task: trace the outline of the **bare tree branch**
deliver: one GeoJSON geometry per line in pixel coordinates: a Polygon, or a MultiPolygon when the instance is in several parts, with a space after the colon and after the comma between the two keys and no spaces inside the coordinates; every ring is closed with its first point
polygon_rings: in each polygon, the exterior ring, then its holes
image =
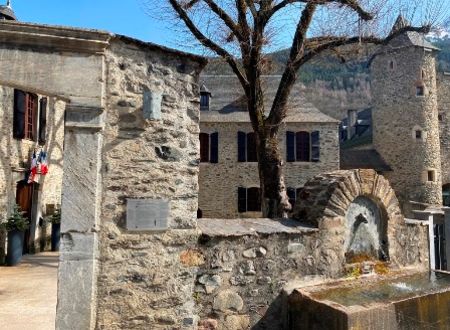
{"type": "Polygon", "coordinates": [[[238,63],[234,57],[228,52],[203,34],[195,25],[189,17],[187,13],[177,1],[178,0],[169,0],[169,2],[180,18],[184,22],[186,26],[200,43],[204,46],[212,50],[225,59],[225,61],[229,64],[233,71],[236,75],[244,88],[248,87],[248,82],[246,78],[239,68],[238,63]]]}
{"type": "Polygon", "coordinates": [[[238,27],[230,16],[212,0],[204,0],[205,2],[210,8],[226,25],[238,39],[240,42],[244,41],[244,37],[241,32],[239,27],[238,27]]]}

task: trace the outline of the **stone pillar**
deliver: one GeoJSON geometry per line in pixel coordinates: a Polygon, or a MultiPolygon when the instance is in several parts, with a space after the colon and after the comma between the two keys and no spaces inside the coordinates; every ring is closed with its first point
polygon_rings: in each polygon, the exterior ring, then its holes
{"type": "Polygon", "coordinates": [[[95,295],[98,253],[98,226],[100,211],[101,189],[100,171],[101,167],[102,130],[103,122],[102,109],[76,107],[72,106],[66,109],[66,123],[64,157],[64,174],[63,178],[61,244],[60,261],[58,277],[58,301],[56,323],[56,329],[64,330],[77,329],[93,329],[95,325],[95,295]]]}

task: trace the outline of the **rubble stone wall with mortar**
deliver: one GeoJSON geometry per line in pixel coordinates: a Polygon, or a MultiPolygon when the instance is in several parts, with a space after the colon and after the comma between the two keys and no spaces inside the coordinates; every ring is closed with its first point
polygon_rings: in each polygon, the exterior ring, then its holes
{"type": "Polygon", "coordinates": [[[159,51],[152,51],[115,39],[106,53],[106,106],[102,172],[103,186],[100,231],[100,263],[97,292],[97,329],[148,329],[149,325],[154,329],[192,328],[196,325],[194,306],[193,289],[197,267],[202,262],[202,257],[197,251],[196,211],[198,207],[199,105],[198,76],[201,68],[199,63],[159,51]],[[129,232],[125,230],[127,198],[146,199],[165,199],[170,201],[169,230],[161,233],[149,232],[129,232]],[[143,116],[143,94],[146,90],[162,93],[161,120],[146,120],[143,116]]]}
{"type": "Polygon", "coordinates": [[[442,184],[450,184],[450,76],[447,74],[439,73],[437,82],[438,88],[438,109],[441,120],[439,121],[440,133],[441,157],[442,180],[442,184]]]}
{"type": "Polygon", "coordinates": [[[422,48],[410,48],[404,50],[394,51],[377,56],[371,66],[374,107],[373,114],[374,130],[373,135],[375,147],[384,159],[394,171],[385,173],[400,200],[404,212],[409,215],[410,208],[407,202],[412,201],[433,204],[442,204],[441,185],[441,166],[437,98],[435,53],[425,52],[422,48]],[[436,182],[427,182],[427,170],[434,170],[436,174],[436,182]],[[425,139],[415,139],[415,127],[421,127],[425,139]],[[425,96],[416,96],[416,86],[425,86],[425,96]],[[395,62],[394,69],[390,69],[390,60],[395,62]]]}
{"type": "MultiPolygon", "coordinates": [[[[204,133],[211,133],[218,132],[219,138],[219,159],[217,164],[207,163],[200,163],[199,188],[199,206],[205,218],[224,218],[257,217],[262,215],[254,212],[238,213],[238,187],[260,187],[257,162],[238,162],[238,150],[237,131],[252,132],[251,123],[239,123],[226,122],[222,123],[200,123],[200,130],[204,133]]],[[[339,169],[339,151],[338,128],[337,124],[331,123],[285,123],[279,133],[279,144],[284,161],[284,170],[286,187],[299,188],[303,186],[306,181],[318,174],[339,169]],[[321,154],[319,162],[286,162],[286,131],[320,131],[320,150],[321,154]]]]}
{"type": "MultiPolygon", "coordinates": [[[[38,175],[39,193],[39,203],[35,217],[36,221],[40,218],[46,216],[46,205],[50,204],[55,205],[61,204],[61,192],[63,169],[63,161],[64,119],[65,102],[58,100],[53,97],[48,97],[46,135],[46,144],[41,146],[36,142],[24,139],[18,140],[13,138],[13,120],[14,88],[0,87],[0,115],[2,119],[0,130],[1,137],[0,150],[2,161],[1,165],[0,198],[1,221],[5,220],[16,201],[16,194],[17,182],[25,179],[26,173],[30,168],[31,156],[34,150],[43,150],[48,152],[49,173],[44,176],[38,175]]],[[[36,226],[34,232],[34,242],[31,249],[38,252],[41,246],[40,241],[41,237],[48,236],[50,228],[36,226]]],[[[0,239],[0,261],[3,254],[5,240],[0,239]]],[[[39,98],[44,97],[39,94],[39,98]]]]}

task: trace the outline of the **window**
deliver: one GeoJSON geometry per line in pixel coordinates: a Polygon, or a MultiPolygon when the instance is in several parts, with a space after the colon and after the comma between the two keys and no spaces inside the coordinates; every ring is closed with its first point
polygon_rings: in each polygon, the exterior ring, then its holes
{"type": "Polygon", "coordinates": [[[301,162],[316,162],[320,161],[320,131],[315,131],[311,133],[303,131],[297,132],[291,132],[287,131],[286,134],[286,146],[287,162],[294,162],[296,161],[301,162]]]}
{"type": "Polygon", "coordinates": [[[424,79],[425,79],[425,72],[422,68],[421,73],[421,78],[424,79]]]}
{"type": "Polygon", "coordinates": [[[443,190],[442,188],[443,194],[443,205],[449,207],[450,207],[450,184],[446,184],[444,185],[443,186],[443,190]]]}
{"type": "Polygon", "coordinates": [[[24,139],[35,140],[37,128],[38,97],[37,95],[25,92],[18,90],[14,90],[14,111],[13,134],[14,138],[19,139],[24,139]]]}
{"type": "Polygon", "coordinates": [[[292,211],[294,207],[297,199],[300,194],[300,192],[302,188],[289,188],[288,186],[287,190],[287,194],[289,199],[289,201],[292,207],[292,211]]]}
{"type": "Polygon", "coordinates": [[[439,121],[443,121],[444,116],[442,115],[444,114],[438,114],[438,119],[439,121]]]}
{"type": "Polygon", "coordinates": [[[254,132],[248,133],[242,132],[238,132],[238,162],[257,162],[256,134],[254,132]]]}
{"type": "Polygon", "coordinates": [[[203,211],[200,209],[198,209],[197,212],[197,218],[199,219],[203,218],[203,211]]]}
{"type": "Polygon", "coordinates": [[[199,140],[200,138],[200,161],[203,162],[218,163],[218,132],[210,134],[204,133],[200,133],[199,140]]]}
{"type": "Polygon", "coordinates": [[[202,93],[200,96],[200,102],[201,110],[209,110],[210,100],[210,95],[207,93],[202,93]]]}
{"type": "Polygon", "coordinates": [[[417,86],[416,89],[416,96],[424,96],[425,94],[425,90],[424,86],[417,86]]]}
{"type": "Polygon", "coordinates": [[[260,188],[256,187],[248,188],[238,187],[238,212],[242,213],[245,212],[261,212],[261,199],[260,192],[261,194],[260,188]]]}
{"type": "Polygon", "coordinates": [[[422,139],[422,132],[421,130],[417,130],[416,129],[415,134],[416,139],[422,139]]]}
{"type": "Polygon", "coordinates": [[[435,172],[434,170],[429,170],[427,173],[427,178],[428,182],[435,182],[436,179],[435,172]]]}

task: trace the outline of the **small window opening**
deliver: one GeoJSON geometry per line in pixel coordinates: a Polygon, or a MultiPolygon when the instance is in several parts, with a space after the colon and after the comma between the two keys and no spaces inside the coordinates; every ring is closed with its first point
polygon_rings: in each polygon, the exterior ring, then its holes
{"type": "Polygon", "coordinates": [[[420,130],[416,130],[415,135],[417,140],[418,139],[422,139],[422,131],[420,130]]]}
{"type": "Polygon", "coordinates": [[[416,89],[416,95],[419,96],[423,96],[425,95],[425,91],[424,86],[417,86],[416,89]]]}
{"type": "Polygon", "coordinates": [[[427,172],[427,177],[429,178],[427,178],[429,182],[435,182],[436,178],[435,177],[435,171],[431,170],[427,172]]]}
{"type": "Polygon", "coordinates": [[[438,115],[438,120],[441,121],[443,121],[443,115],[441,114],[438,115]]]}
{"type": "Polygon", "coordinates": [[[394,66],[394,61],[391,60],[389,64],[389,68],[392,70],[394,70],[395,64],[394,66]]]}
{"type": "Polygon", "coordinates": [[[421,72],[421,78],[424,79],[425,77],[425,70],[422,69],[421,72]]]}
{"type": "Polygon", "coordinates": [[[197,218],[199,219],[203,218],[203,211],[200,209],[198,209],[197,212],[197,218]]]}

